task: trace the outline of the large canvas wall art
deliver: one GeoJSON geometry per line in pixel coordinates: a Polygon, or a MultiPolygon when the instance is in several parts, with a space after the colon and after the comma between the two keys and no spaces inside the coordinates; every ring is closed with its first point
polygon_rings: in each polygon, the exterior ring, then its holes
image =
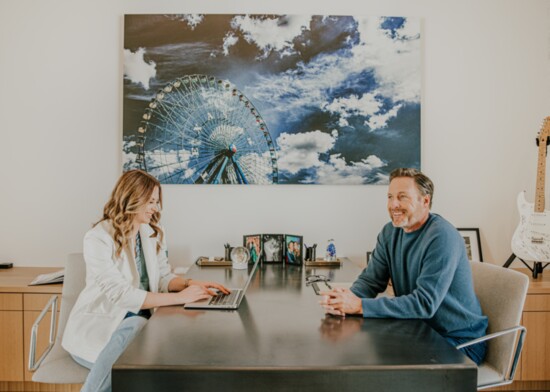
{"type": "Polygon", "coordinates": [[[124,23],[123,152],[123,169],[142,168],[166,184],[387,184],[390,171],[398,167],[420,168],[421,58],[420,21],[416,18],[309,15],[197,15],[126,15],[124,23]]]}

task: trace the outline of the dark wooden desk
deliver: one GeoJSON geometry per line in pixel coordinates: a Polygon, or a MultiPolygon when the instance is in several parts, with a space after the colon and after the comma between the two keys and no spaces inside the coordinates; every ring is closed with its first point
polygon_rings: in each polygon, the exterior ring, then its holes
{"type": "MultiPolygon", "coordinates": [[[[468,358],[451,346],[425,323],[417,320],[399,320],[325,317],[312,288],[305,285],[305,275],[315,273],[330,276],[334,282],[352,282],[361,270],[347,260],[341,268],[284,267],[279,264],[267,264],[259,267],[243,302],[237,311],[185,310],[181,307],[165,307],[157,311],[140,334],[113,367],[113,391],[256,391],[260,390],[301,391],[472,391],[476,391],[477,367],[468,358]]],[[[239,271],[228,268],[194,266],[189,272],[192,276],[221,281],[229,287],[243,286],[248,271],[239,271]]]]}

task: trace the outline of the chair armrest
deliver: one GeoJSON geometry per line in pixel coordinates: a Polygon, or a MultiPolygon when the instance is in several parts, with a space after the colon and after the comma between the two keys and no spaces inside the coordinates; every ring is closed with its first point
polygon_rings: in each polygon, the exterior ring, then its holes
{"type": "Polygon", "coordinates": [[[58,296],[54,294],[50,299],[41,312],[38,317],[32,325],[28,366],[30,371],[35,371],[40,365],[52,348],[55,342],[57,311],[57,306],[58,296]],[[49,339],[49,344],[39,359],[35,362],[36,347],[37,341],[37,334],[40,323],[51,307],[51,317],[49,339]]]}
{"type": "Polygon", "coordinates": [[[521,326],[518,326],[514,327],[497,332],[489,334],[462,344],[456,346],[457,349],[460,349],[466,347],[485,341],[501,336],[521,330],[522,332],[522,336],[525,331],[526,331],[525,327],[521,326]]]}
{"type": "Polygon", "coordinates": [[[514,350],[514,356],[512,361],[508,368],[508,378],[505,374],[505,381],[513,382],[512,381],[514,377],[519,357],[521,353],[526,331],[525,326],[518,326],[503,330],[498,332],[492,333],[457,346],[455,347],[458,349],[498,337],[511,333],[516,333],[520,330],[520,335],[514,350]]]}

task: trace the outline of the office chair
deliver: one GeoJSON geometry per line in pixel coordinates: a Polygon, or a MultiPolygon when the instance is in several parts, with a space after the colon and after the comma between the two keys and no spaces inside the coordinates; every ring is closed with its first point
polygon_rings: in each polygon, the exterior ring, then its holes
{"type": "Polygon", "coordinates": [[[33,325],[31,332],[31,337],[29,361],[29,370],[34,372],[32,380],[36,382],[62,384],[80,384],[84,382],[90,370],[76,363],[67,351],[61,346],[61,342],[64,330],[69,314],[85,284],[85,265],[82,253],[69,254],[65,268],[64,281],[62,292],[62,297],[57,334],[55,334],[55,318],[58,296],[54,294],[33,325]],[[41,321],[51,307],[52,315],[50,329],[50,344],[39,359],[35,361],[36,342],[37,330],[41,321]]]}
{"type": "Polygon", "coordinates": [[[480,302],[483,313],[487,316],[489,321],[487,335],[458,346],[458,349],[486,340],[488,345],[486,359],[478,366],[478,390],[504,385],[512,383],[521,351],[526,330],[520,323],[529,283],[529,278],[522,273],[483,262],[471,262],[474,287],[477,296],[480,302]]]}

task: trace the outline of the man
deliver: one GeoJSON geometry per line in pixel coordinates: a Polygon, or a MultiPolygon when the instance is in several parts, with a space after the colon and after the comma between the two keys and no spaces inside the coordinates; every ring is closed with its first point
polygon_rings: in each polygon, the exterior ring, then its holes
{"type": "MultiPolygon", "coordinates": [[[[367,318],[423,319],[454,346],[485,335],[489,319],[482,314],[479,302],[474,292],[470,266],[467,257],[463,239],[455,228],[439,215],[430,212],[434,187],[432,181],[417,169],[395,169],[391,174],[387,203],[391,221],[381,231],[368,265],[349,290],[339,289],[320,293],[325,296],[321,303],[326,312],[334,315],[359,314],[367,318]],[[390,278],[396,297],[375,297],[386,289],[390,278]]],[[[462,349],[478,365],[483,359],[487,348],[484,342],[462,349]]]]}

